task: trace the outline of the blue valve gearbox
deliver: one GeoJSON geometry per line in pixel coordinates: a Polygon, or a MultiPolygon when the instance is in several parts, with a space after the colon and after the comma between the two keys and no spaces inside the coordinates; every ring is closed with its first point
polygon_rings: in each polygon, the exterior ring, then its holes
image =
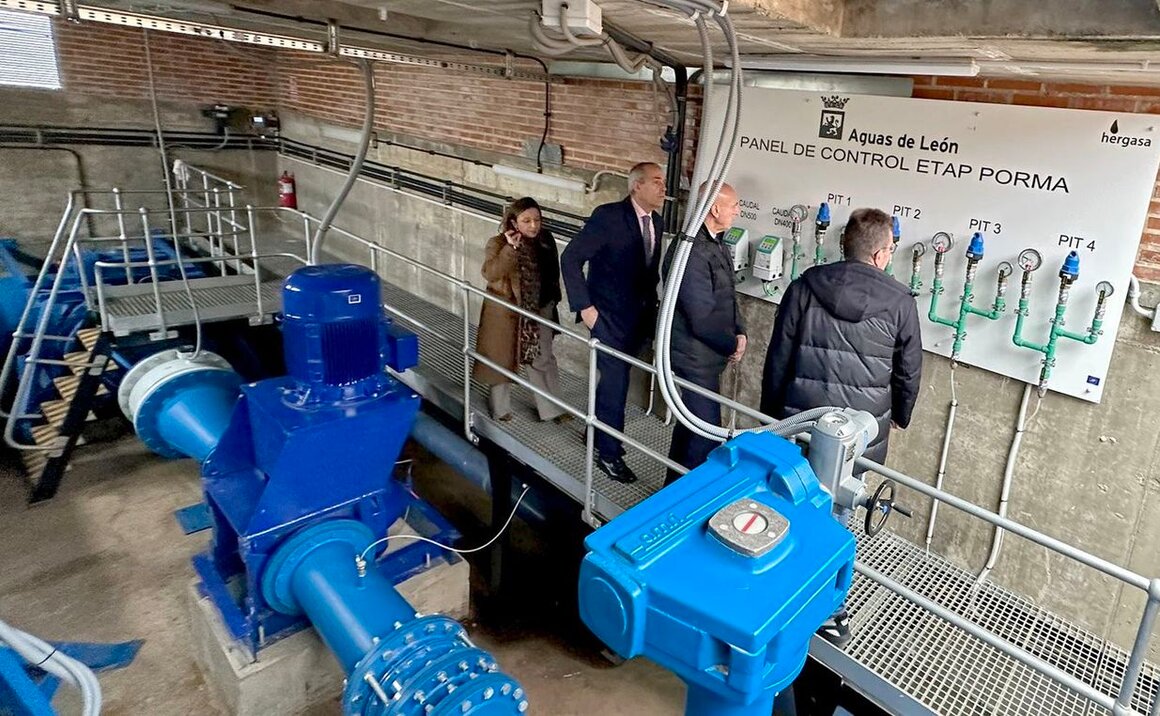
{"type": "Polygon", "coordinates": [[[843,601],[852,580],[855,538],[831,516],[832,502],[795,444],[771,434],[743,434],[715,450],[706,463],[588,536],[579,585],[581,615],[586,624],[621,657],[646,656],[676,673],[689,685],[686,714],[724,715],[771,712],[775,695],[791,683],[804,665],[812,635],[843,601]]]}

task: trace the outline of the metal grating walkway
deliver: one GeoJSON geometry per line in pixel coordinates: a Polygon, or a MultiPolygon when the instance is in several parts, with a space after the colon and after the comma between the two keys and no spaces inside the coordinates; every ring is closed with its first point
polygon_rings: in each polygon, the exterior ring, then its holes
{"type": "MultiPolygon", "coordinates": [[[[844,676],[848,684],[891,712],[905,714],[943,714],[947,716],[1094,716],[1108,712],[873,581],[857,574],[849,598],[854,638],[842,653],[815,637],[811,655],[844,676]]],[[[859,561],[1108,694],[1115,695],[1123,676],[1129,652],[991,583],[975,587],[975,576],[887,531],[873,538],[858,534],[859,561]]],[[[563,427],[537,421],[530,392],[517,387],[514,393],[515,421],[501,425],[487,418],[486,387],[472,382],[473,427],[577,499],[584,500],[585,442],[579,422],[563,427]]],[[[461,414],[463,395],[463,319],[396,286],[384,284],[384,302],[401,323],[420,335],[420,365],[401,377],[430,401],[454,415],[461,414]]],[[[626,459],[642,479],[633,485],[621,485],[595,472],[596,512],[608,520],[662,487],[664,469],[630,447],[626,459]]],[[[638,408],[629,407],[625,432],[661,453],[666,453],[671,429],[638,408]]],[[[1134,709],[1146,714],[1160,684],[1160,667],[1145,664],[1134,709]]],[[[562,397],[573,406],[586,406],[586,380],[561,371],[562,397]]]]}
{"type": "MultiPolygon", "coordinates": [[[[105,329],[120,337],[135,332],[154,331],[162,328],[162,321],[158,314],[158,294],[165,327],[194,324],[194,315],[183,281],[161,281],[155,288],[153,283],[101,287],[102,320],[105,329]]],[[[210,322],[250,317],[256,321],[267,321],[281,308],[281,277],[268,279],[260,284],[261,308],[257,298],[259,293],[253,276],[241,275],[190,279],[190,289],[202,320],[210,322]]]]}

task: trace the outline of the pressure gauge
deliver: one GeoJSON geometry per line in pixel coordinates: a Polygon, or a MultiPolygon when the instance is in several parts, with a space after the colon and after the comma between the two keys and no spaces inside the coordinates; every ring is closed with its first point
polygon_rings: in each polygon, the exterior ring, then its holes
{"type": "Polygon", "coordinates": [[[932,246],[937,253],[944,254],[952,249],[954,242],[952,235],[946,232],[938,232],[932,237],[931,242],[932,246]]]}
{"type": "Polygon", "coordinates": [[[1007,261],[1002,261],[997,268],[999,276],[1005,278],[1009,276],[1013,273],[1013,267],[1011,263],[1007,261]]]}
{"type": "Polygon", "coordinates": [[[916,258],[923,256],[925,253],[926,248],[924,243],[920,242],[916,242],[912,248],[912,255],[916,258]]]}
{"type": "Polygon", "coordinates": [[[1103,300],[1112,296],[1114,292],[1114,287],[1109,281],[1100,281],[1096,286],[1097,292],[1103,300]]]}
{"type": "Polygon", "coordinates": [[[791,207],[789,214],[791,220],[795,223],[803,222],[808,217],[808,208],[804,205],[799,204],[791,207]]]}
{"type": "Polygon", "coordinates": [[[1042,256],[1038,251],[1032,248],[1026,248],[1018,255],[1018,266],[1025,272],[1033,272],[1041,266],[1042,262],[1042,256]]]}

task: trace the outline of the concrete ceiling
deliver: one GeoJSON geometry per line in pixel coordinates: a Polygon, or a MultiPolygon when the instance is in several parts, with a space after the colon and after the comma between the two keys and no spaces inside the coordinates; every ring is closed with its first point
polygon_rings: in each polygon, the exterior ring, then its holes
{"type": "MultiPolygon", "coordinates": [[[[728,6],[748,62],[760,59],[810,61],[817,57],[876,58],[953,61],[967,67],[973,60],[981,75],[1160,85],[1160,8],[1155,0],[823,0],[732,0],[728,6]]],[[[541,0],[235,0],[160,0],[139,2],[124,1],[101,3],[172,16],[217,16],[224,22],[284,30],[303,27],[286,18],[299,17],[315,21],[335,18],[343,24],[394,35],[535,54],[527,20],[540,8],[541,0]]],[[[612,27],[691,67],[701,64],[697,35],[690,22],[643,0],[599,0],[607,30],[612,27]]],[[[367,34],[380,46],[402,52],[415,52],[424,47],[393,37],[367,34]]],[[[580,51],[564,59],[608,61],[600,49],[580,51]]],[[[326,34],[314,24],[304,29],[320,37],[326,34]]],[[[716,32],[718,58],[725,50],[716,32]]]]}

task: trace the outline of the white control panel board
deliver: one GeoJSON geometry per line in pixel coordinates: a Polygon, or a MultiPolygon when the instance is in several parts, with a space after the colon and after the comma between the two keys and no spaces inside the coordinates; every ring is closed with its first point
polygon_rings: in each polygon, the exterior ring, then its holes
{"type": "MultiPolygon", "coordinates": [[[[823,243],[827,263],[840,260],[840,235],[850,210],[873,206],[898,217],[902,232],[893,267],[896,280],[910,284],[911,250],[916,241],[926,243],[918,300],[926,349],[949,357],[954,330],[928,320],[935,253],[929,244],[938,231],[954,235],[954,247],[948,254],[938,315],[957,320],[966,266],[965,252],[974,231],[983,233],[986,249],[976,277],[974,306],[987,311],[992,307],[997,266],[1005,260],[1013,264],[1025,247],[1040,251],[1044,264],[1033,276],[1033,293],[1023,339],[1046,343],[1059,287],[1058,271],[1070,251],[1079,253],[1080,276],[1073,286],[1065,324],[1070,332],[1085,333],[1092,320],[1098,282],[1110,281],[1116,293],[1107,303],[1103,334],[1093,346],[1060,338],[1050,389],[1094,402],[1100,401],[1128,285],[1160,164],[1160,116],[757,88],[746,88],[735,157],[727,179],[741,196],[742,212],[735,226],[746,229],[752,252],[767,235],[781,238],[783,276],[766,282],[753,276],[754,254],[738,277],[738,291],[776,303],[793,274],[792,215],[797,204],[808,208],[800,226],[798,274],[815,263],[815,217],[822,201],[829,205],[832,221],[823,243]]],[[[971,315],[959,361],[1023,381],[1037,384],[1044,354],[1012,344],[1021,273],[1017,268],[1009,281],[1006,312],[996,321],[971,315]]],[[[716,142],[722,122],[723,101],[708,111],[709,137],[716,142]]],[[[699,154],[708,157],[714,146],[705,146],[699,154]]]]}

